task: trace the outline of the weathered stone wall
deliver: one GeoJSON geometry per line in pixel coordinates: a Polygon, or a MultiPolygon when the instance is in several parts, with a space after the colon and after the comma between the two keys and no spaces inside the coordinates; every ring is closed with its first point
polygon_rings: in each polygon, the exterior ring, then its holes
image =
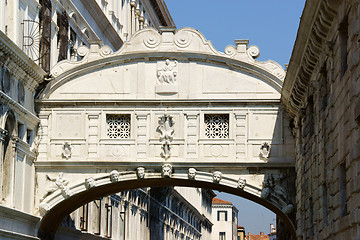
{"type": "MultiPolygon", "coordinates": [[[[297,231],[298,239],[359,239],[360,208],[359,147],[359,123],[355,120],[359,118],[359,97],[360,86],[359,75],[360,71],[359,60],[359,28],[359,16],[360,10],[359,1],[340,1],[319,3],[319,9],[313,18],[315,23],[308,29],[315,29],[322,38],[309,37],[310,40],[303,49],[310,47],[319,48],[319,52],[315,52],[310,56],[318,60],[302,58],[302,63],[298,65],[294,62],[290,68],[310,70],[310,75],[295,76],[295,84],[307,82],[307,86],[303,86],[305,94],[291,93],[296,97],[301,97],[301,101],[295,108],[289,107],[289,102],[284,98],[290,112],[298,106],[299,110],[294,115],[295,122],[294,133],[296,140],[296,166],[297,178],[296,182],[297,192],[296,197],[297,209],[297,231]],[[328,29],[316,26],[317,19],[330,22],[328,29]],[[323,5],[332,6],[328,10],[323,5]]],[[[302,17],[309,17],[310,5],[308,2],[302,17]]],[[[297,40],[297,44],[306,37],[300,34],[297,40]]],[[[294,61],[297,55],[293,53],[294,61]]],[[[285,81],[292,81],[288,77],[285,81]]],[[[295,69],[289,69],[290,73],[295,69]]],[[[305,24],[306,20],[301,22],[305,24]]]]}

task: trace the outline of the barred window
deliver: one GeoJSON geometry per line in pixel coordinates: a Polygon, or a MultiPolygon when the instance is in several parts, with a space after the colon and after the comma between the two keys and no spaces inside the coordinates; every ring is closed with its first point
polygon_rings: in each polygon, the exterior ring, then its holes
{"type": "Polygon", "coordinates": [[[130,137],[130,132],[131,126],[130,119],[130,115],[107,115],[107,136],[112,139],[129,139],[130,137]]]}
{"type": "Polygon", "coordinates": [[[227,114],[206,114],[205,117],[205,136],[212,139],[215,138],[228,138],[229,136],[229,115],[227,114]]]}

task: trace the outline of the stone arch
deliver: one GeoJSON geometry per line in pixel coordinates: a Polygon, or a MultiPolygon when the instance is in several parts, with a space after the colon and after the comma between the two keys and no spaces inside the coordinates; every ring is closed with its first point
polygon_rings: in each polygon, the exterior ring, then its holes
{"type": "Polygon", "coordinates": [[[14,155],[15,153],[13,147],[13,142],[16,135],[16,119],[14,113],[10,110],[6,113],[5,118],[4,124],[5,136],[2,146],[2,150],[1,173],[2,174],[1,181],[1,201],[3,205],[8,204],[10,200],[10,196],[11,188],[13,181],[11,180],[12,176],[14,161],[14,155]]]}
{"type": "Polygon", "coordinates": [[[165,177],[159,172],[149,172],[145,178],[139,179],[135,171],[130,171],[118,172],[115,170],[108,174],[104,174],[98,177],[92,179],[91,185],[86,180],[70,186],[58,184],[58,190],[47,196],[40,204],[38,212],[43,216],[38,225],[38,238],[45,240],[50,240],[54,239],[58,227],[62,220],[73,211],[85,204],[100,197],[114,193],[127,190],[145,187],[167,187],[171,186],[198,187],[222,191],[248,199],[265,207],[277,214],[286,225],[292,234],[293,239],[295,239],[295,228],[290,218],[279,205],[273,204],[276,202],[281,202],[281,197],[275,194],[271,196],[272,202],[269,197],[263,198],[263,190],[246,183],[244,188],[240,185],[238,180],[230,177],[223,176],[218,183],[213,177],[213,173],[205,172],[197,172],[195,178],[189,177],[186,171],[181,169],[175,173],[175,172],[169,177],[165,177]]]}

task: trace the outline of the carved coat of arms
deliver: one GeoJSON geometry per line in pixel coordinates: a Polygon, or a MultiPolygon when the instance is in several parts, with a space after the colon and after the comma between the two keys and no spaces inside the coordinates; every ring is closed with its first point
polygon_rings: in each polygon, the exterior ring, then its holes
{"type": "Polygon", "coordinates": [[[170,145],[173,139],[174,130],[173,125],[174,127],[174,122],[171,116],[165,114],[159,118],[159,125],[157,128],[157,132],[161,133],[160,134],[160,140],[162,143],[162,150],[161,156],[166,159],[165,160],[169,158],[170,157],[170,153],[171,147],[170,145]]]}

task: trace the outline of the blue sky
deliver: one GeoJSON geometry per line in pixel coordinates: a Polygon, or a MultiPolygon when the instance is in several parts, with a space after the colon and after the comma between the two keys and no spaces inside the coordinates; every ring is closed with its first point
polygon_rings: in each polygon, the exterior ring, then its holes
{"type": "Polygon", "coordinates": [[[207,40],[211,41],[217,50],[223,52],[227,45],[234,45],[234,39],[250,39],[250,45],[257,45],[260,49],[260,56],[258,60],[264,61],[270,59],[275,60],[283,66],[289,62],[305,0],[224,0],[220,1],[210,0],[165,0],[169,10],[178,29],[185,27],[192,27],[203,33],[207,40]]]}
{"type": "MultiPolygon", "coordinates": [[[[169,10],[178,29],[185,27],[192,27],[202,32],[206,39],[211,41],[217,50],[223,52],[227,45],[234,45],[234,39],[249,39],[249,45],[255,45],[259,47],[260,51],[260,56],[257,60],[264,61],[271,59],[283,66],[289,62],[296,36],[299,23],[305,0],[224,0],[220,1],[210,0],[165,0],[169,10]]],[[[257,235],[261,231],[269,233],[269,224],[275,222],[275,216],[273,213],[261,206],[236,196],[223,193],[217,193],[219,198],[233,202],[235,206],[239,209],[239,224],[245,227],[246,232],[251,232],[257,235]]]]}

